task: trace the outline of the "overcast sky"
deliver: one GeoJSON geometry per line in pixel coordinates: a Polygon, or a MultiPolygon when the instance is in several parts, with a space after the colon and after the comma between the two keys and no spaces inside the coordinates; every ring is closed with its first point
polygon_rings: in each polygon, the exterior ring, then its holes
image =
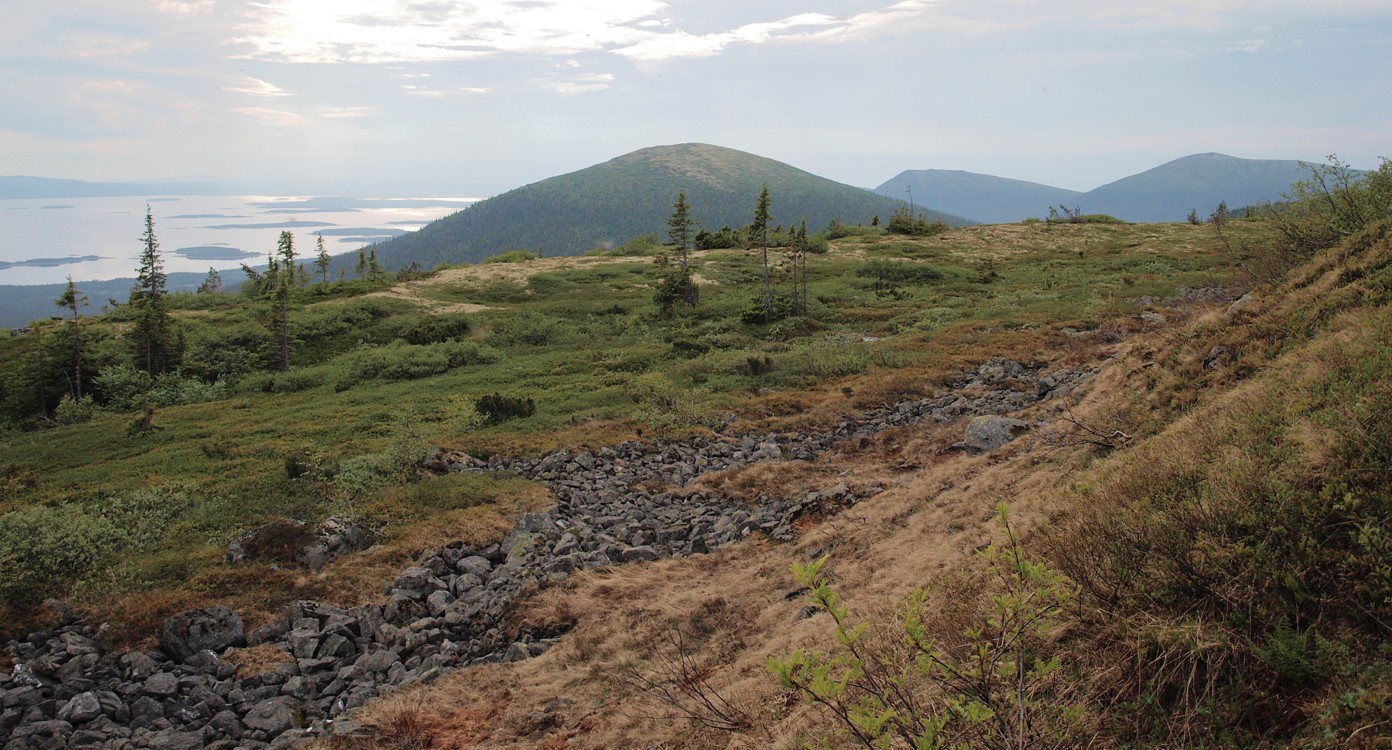
{"type": "Polygon", "coordinates": [[[1316,160],[1332,152],[1363,168],[1392,153],[1392,4],[1384,0],[1050,0],[256,0],[0,0],[0,172],[93,180],[206,179],[252,183],[269,193],[309,187],[320,193],[478,192],[479,186],[514,187],[652,145],[700,141],[755,152],[839,181],[872,188],[906,169],[963,169],[1084,190],[1192,153],[1216,151],[1242,157],[1316,160]]]}

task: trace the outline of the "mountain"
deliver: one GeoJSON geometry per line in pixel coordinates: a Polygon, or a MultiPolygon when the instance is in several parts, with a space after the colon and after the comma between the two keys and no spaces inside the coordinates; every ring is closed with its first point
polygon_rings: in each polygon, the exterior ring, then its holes
{"type": "Polygon", "coordinates": [[[1106,213],[1128,221],[1153,222],[1184,220],[1192,209],[1205,217],[1222,202],[1233,208],[1279,199],[1295,181],[1309,177],[1309,170],[1298,161],[1244,159],[1216,153],[1204,153],[1184,157],[1132,176],[1102,186],[1078,196],[1073,202],[1085,213],[1106,213]]]}
{"type": "Polygon", "coordinates": [[[221,195],[239,192],[231,186],[206,182],[89,182],[77,180],[24,176],[0,176],[0,199],[80,198],[155,195],[221,195]]]}
{"type": "Polygon", "coordinates": [[[1050,206],[1071,205],[1081,192],[1036,183],[957,170],[925,169],[905,171],[876,188],[875,192],[884,196],[902,199],[909,197],[909,189],[914,203],[986,223],[1003,223],[1019,221],[1031,217],[1044,218],[1050,206]]]}
{"type": "MultiPolygon", "coordinates": [[[[508,248],[538,250],[547,255],[572,255],[656,232],[665,238],[666,222],[679,191],[685,191],[695,219],[707,230],[746,225],[752,220],[756,201],[764,183],[771,189],[773,225],[795,223],[805,219],[810,229],[823,229],[833,218],[848,223],[869,222],[876,214],[885,219],[904,202],[823,178],[774,160],[731,149],[703,144],[684,144],[645,148],[585,169],[533,183],[483,201],[423,227],[417,232],[376,245],[378,257],[389,269],[417,262],[428,267],[443,262],[474,262],[508,248]]],[[[942,220],[957,226],[972,223],[959,217],[942,215],[942,220]]],[[[940,215],[929,210],[930,219],[940,215]]]]}

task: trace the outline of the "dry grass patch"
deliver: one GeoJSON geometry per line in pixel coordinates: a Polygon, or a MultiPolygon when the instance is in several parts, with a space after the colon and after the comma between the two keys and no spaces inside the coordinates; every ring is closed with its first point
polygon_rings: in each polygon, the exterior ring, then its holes
{"type": "Polygon", "coordinates": [[[265,643],[257,646],[232,649],[224,658],[237,667],[236,677],[243,679],[275,671],[282,665],[294,663],[294,658],[283,649],[273,644],[265,643]]]}

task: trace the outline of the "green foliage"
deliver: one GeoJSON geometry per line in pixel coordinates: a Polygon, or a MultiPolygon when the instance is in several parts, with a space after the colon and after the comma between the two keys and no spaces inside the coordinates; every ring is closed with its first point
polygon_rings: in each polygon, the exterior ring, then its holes
{"type": "Polygon", "coordinates": [[[624,388],[626,394],[638,407],[635,417],[661,432],[679,432],[698,427],[713,427],[719,424],[717,413],[705,402],[710,393],[703,388],[679,386],[663,373],[647,373],[625,381],[624,388]]]}
{"type": "Polygon", "coordinates": [[[1392,162],[1383,158],[1378,169],[1367,173],[1358,171],[1331,155],[1327,165],[1305,164],[1310,173],[1308,178],[1294,183],[1282,202],[1266,206],[1263,214],[1274,222],[1288,246],[1304,257],[1308,257],[1318,250],[1336,245],[1339,241],[1376,221],[1392,215],[1392,162]]]}
{"type": "Polygon", "coordinates": [[[80,399],[75,399],[69,394],[65,394],[54,411],[54,421],[60,425],[67,425],[80,424],[91,420],[96,414],[98,410],[97,405],[90,394],[85,395],[80,399]]]}
{"type": "Polygon", "coordinates": [[[539,257],[535,252],[528,250],[507,250],[484,258],[481,262],[486,264],[493,263],[520,263],[533,260],[539,257]]]}
{"type": "Polygon", "coordinates": [[[485,420],[489,424],[499,424],[509,420],[530,417],[536,412],[535,402],[530,397],[510,396],[494,393],[481,396],[475,401],[474,408],[485,420]]]}
{"type": "Polygon", "coordinates": [[[173,352],[173,334],[167,299],[167,277],[163,270],[163,262],[158,250],[159,244],[154,231],[154,222],[151,210],[147,204],[144,234],[142,238],[143,247],[135,286],[131,292],[129,302],[132,325],[129,334],[133,364],[141,370],[152,375],[157,375],[177,364],[173,352]]]}
{"type": "Polygon", "coordinates": [[[169,485],[160,488],[132,490],[88,504],[71,503],[55,506],[35,506],[0,515],[0,568],[7,572],[0,579],[0,599],[13,606],[35,601],[45,596],[66,591],[114,574],[117,555],[125,550],[154,544],[165,536],[178,517],[196,503],[192,489],[182,485],[169,485]]]}
{"type": "Polygon", "coordinates": [[[487,363],[495,360],[496,354],[488,348],[474,342],[449,341],[431,345],[414,345],[396,341],[384,346],[363,348],[342,357],[335,368],[341,373],[335,383],[335,390],[343,391],[369,380],[414,380],[442,374],[454,368],[487,363]]]}
{"type": "Polygon", "coordinates": [[[458,340],[470,333],[471,327],[467,316],[455,313],[443,315],[431,315],[413,323],[403,330],[402,337],[409,343],[419,345],[432,344],[458,340]]]}
{"type": "Polygon", "coordinates": [[[654,295],[654,303],[658,306],[660,314],[664,317],[669,317],[678,303],[691,307],[695,307],[699,300],[699,289],[693,281],[689,269],[678,266],[663,275],[657,286],[654,295]]]}
{"type": "Polygon", "coordinates": [[[152,378],[146,373],[132,366],[123,364],[107,367],[98,375],[96,385],[108,408],[117,411],[127,411],[144,408],[146,404],[159,407],[199,403],[226,399],[230,390],[222,380],[208,383],[198,379],[171,372],[152,378]]]}
{"type": "Polygon", "coordinates": [[[908,207],[901,206],[893,212],[886,226],[887,232],[891,234],[914,236],[932,236],[946,231],[949,227],[941,218],[937,218],[930,222],[924,212],[914,216],[908,207]]]}
{"type": "Polygon", "coordinates": [[[830,714],[853,744],[870,748],[953,748],[960,747],[1019,748],[1060,746],[1080,728],[1081,709],[1069,705],[1070,689],[1060,670],[1063,661],[1053,640],[1066,608],[1076,594],[1076,586],[1058,571],[1026,558],[1001,506],[1006,543],[993,543],[981,555],[992,575],[987,597],[958,590],[950,598],[926,589],[910,596],[898,618],[896,637],[877,637],[868,623],[852,624],[848,609],[823,573],[828,557],[792,567],[798,582],[810,589],[808,603],[830,616],[835,629],[827,653],[801,650],[767,663],[782,685],[830,714]]]}
{"type": "Polygon", "coordinates": [[[932,267],[922,264],[881,260],[871,260],[857,270],[856,275],[863,278],[869,278],[898,284],[921,285],[943,279],[942,272],[932,267]]]}

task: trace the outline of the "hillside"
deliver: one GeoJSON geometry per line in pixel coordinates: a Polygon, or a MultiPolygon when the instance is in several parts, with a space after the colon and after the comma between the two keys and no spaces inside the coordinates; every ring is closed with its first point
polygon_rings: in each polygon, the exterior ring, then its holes
{"type": "Polygon", "coordinates": [[[905,171],[874,189],[876,193],[906,201],[910,189],[915,204],[931,206],[938,210],[986,223],[1005,223],[1046,216],[1049,208],[1061,204],[1072,205],[1081,193],[1074,191],[1030,182],[956,170],[926,169],[905,171]]]}
{"type": "MultiPolygon", "coordinates": [[[[149,382],[129,365],[138,311],[126,306],[81,324],[45,321],[33,335],[0,339],[0,624],[13,640],[0,658],[0,737],[39,746],[259,747],[312,738],[317,748],[723,748],[1001,746],[1378,748],[1389,738],[1392,500],[1385,478],[1392,451],[1392,224],[1385,218],[1392,165],[1349,198],[1373,214],[1325,213],[1317,199],[1285,215],[1215,224],[1019,224],[969,227],[911,239],[867,229],[807,258],[808,311],[760,324],[747,315],[763,269],[754,252],[713,250],[691,256],[700,304],[663,311],[653,297],[667,270],[641,242],[623,255],[500,261],[430,273],[401,285],[381,279],[287,287],[251,300],[196,294],[172,298],[177,367],[149,382]],[[77,368],[95,400],[53,408],[77,368]],[[1300,220],[1333,232],[1319,248],[1290,245],[1314,235],[1300,220]]],[[[775,257],[778,294],[794,293],[792,258],[775,257]]]]}
{"type": "Polygon", "coordinates": [[[1232,209],[1280,199],[1295,181],[1309,178],[1310,171],[1298,161],[1242,159],[1215,153],[1205,153],[1184,157],[1083,193],[1072,201],[1084,212],[1109,214],[1127,221],[1182,221],[1192,211],[1205,218],[1223,201],[1232,209]]]}
{"type": "MultiPolygon", "coordinates": [[[[685,190],[695,218],[703,229],[714,231],[724,226],[742,227],[751,221],[759,192],[766,183],[771,192],[773,224],[796,224],[805,219],[812,232],[823,228],[834,218],[849,224],[868,223],[877,215],[886,220],[902,202],[832,181],[773,160],[730,149],[702,144],[686,144],[645,148],[588,168],[537,182],[488,199],[405,236],[376,246],[379,259],[390,269],[416,262],[427,268],[440,263],[476,262],[506,249],[529,249],[547,255],[576,255],[597,247],[621,245],[638,236],[658,233],[665,242],[666,222],[679,192],[685,190]]],[[[958,227],[969,222],[945,215],[944,220],[958,227]]]]}

